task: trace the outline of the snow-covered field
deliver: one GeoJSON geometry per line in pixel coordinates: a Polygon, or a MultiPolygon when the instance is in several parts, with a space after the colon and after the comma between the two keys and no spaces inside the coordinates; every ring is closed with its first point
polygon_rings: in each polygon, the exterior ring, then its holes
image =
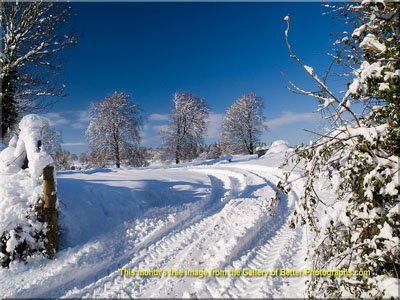
{"type": "Polygon", "coordinates": [[[307,245],[307,232],[301,228],[293,230],[287,226],[302,184],[299,179],[287,196],[274,205],[271,200],[275,193],[274,189],[282,174],[279,167],[288,148],[279,143],[260,159],[255,156],[234,157],[232,161],[220,160],[169,167],[154,167],[139,169],[103,169],[84,171],[67,171],[58,173],[58,195],[60,203],[61,247],[54,261],[38,256],[30,259],[27,264],[14,262],[9,269],[0,269],[0,297],[199,297],[302,297],[307,277],[260,276],[256,277],[234,276],[207,276],[203,278],[184,276],[180,277],[166,276],[121,276],[121,270],[193,270],[243,270],[248,269],[273,270],[277,268],[302,269],[309,267],[304,261],[307,245]]]}

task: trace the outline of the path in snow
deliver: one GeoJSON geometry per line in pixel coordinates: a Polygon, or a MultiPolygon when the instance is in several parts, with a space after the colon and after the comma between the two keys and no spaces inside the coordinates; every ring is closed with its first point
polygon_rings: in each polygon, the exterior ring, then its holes
{"type": "Polygon", "coordinates": [[[201,279],[193,277],[121,277],[118,269],[196,269],[200,270],[253,268],[270,270],[276,268],[297,269],[307,267],[304,263],[306,244],[305,232],[300,229],[293,231],[287,226],[298,192],[295,188],[273,208],[271,200],[275,193],[274,188],[280,178],[281,171],[265,159],[240,162],[167,168],[91,173],[66,172],[59,177],[59,193],[63,204],[75,213],[64,216],[65,224],[72,224],[72,218],[87,218],[75,226],[69,226],[63,249],[54,261],[33,260],[30,268],[18,266],[8,271],[0,271],[0,276],[4,277],[4,272],[16,276],[0,283],[1,297],[119,297],[289,297],[302,296],[307,278],[301,277],[208,277],[201,279]],[[84,215],[95,209],[104,221],[92,231],[86,231],[88,226],[96,225],[100,220],[84,215]],[[18,280],[23,281],[17,288],[11,289],[12,282],[18,280]],[[83,204],[71,199],[77,198],[77,192],[85,200],[83,204]]]}

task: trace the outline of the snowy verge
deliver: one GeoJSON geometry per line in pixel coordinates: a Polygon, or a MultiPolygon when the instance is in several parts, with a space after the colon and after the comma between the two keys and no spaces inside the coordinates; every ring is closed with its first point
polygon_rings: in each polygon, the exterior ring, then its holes
{"type": "Polygon", "coordinates": [[[46,227],[40,214],[43,198],[41,175],[44,167],[53,163],[51,156],[41,149],[40,141],[42,140],[43,128],[48,125],[48,120],[37,115],[32,114],[23,117],[19,125],[19,136],[14,136],[10,141],[8,147],[1,151],[0,158],[0,259],[3,266],[8,266],[12,260],[19,258],[25,260],[29,255],[37,251],[43,251],[44,247],[46,227]],[[28,160],[28,169],[22,170],[26,157],[28,160]]]}

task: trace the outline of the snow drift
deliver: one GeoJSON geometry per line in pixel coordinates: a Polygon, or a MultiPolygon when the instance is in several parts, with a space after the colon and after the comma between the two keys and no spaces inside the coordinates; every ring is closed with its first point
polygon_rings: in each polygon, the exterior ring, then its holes
{"type": "Polygon", "coordinates": [[[278,154],[286,152],[290,149],[288,145],[288,142],[284,140],[277,140],[272,143],[267,152],[266,155],[274,154],[278,154]]]}
{"type": "Polygon", "coordinates": [[[21,121],[19,125],[20,132],[18,137],[14,136],[10,141],[8,147],[3,150],[0,155],[0,260],[3,266],[8,266],[11,261],[18,258],[25,259],[34,252],[43,251],[44,248],[46,227],[39,212],[42,202],[43,197],[42,192],[42,182],[40,178],[44,167],[52,163],[53,161],[50,155],[43,150],[38,143],[42,138],[42,129],[48,125],[48,121],[40,116],[31,114],[24,117],[21,121]],[[29,161],[27,169],[22,170],[26,157],[29,161]]]}

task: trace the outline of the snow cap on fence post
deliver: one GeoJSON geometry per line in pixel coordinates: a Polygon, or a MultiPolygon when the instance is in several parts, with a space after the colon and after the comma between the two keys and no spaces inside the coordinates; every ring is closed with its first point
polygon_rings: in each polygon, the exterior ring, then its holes
{"type": "Polygon", "coordinates": [[[48,120],[45,118],[35,114],[30,114],[23,117],[19,124],[20,133],[15,152],[15,158],[25,152],[29,162],[29,171],[33,179],[39,178],[42,174],[44,168],[48,165],[52,164],[53,160],[51,156],[38,144],[42,139],[43,128],[48,127],[48,120]]]}

